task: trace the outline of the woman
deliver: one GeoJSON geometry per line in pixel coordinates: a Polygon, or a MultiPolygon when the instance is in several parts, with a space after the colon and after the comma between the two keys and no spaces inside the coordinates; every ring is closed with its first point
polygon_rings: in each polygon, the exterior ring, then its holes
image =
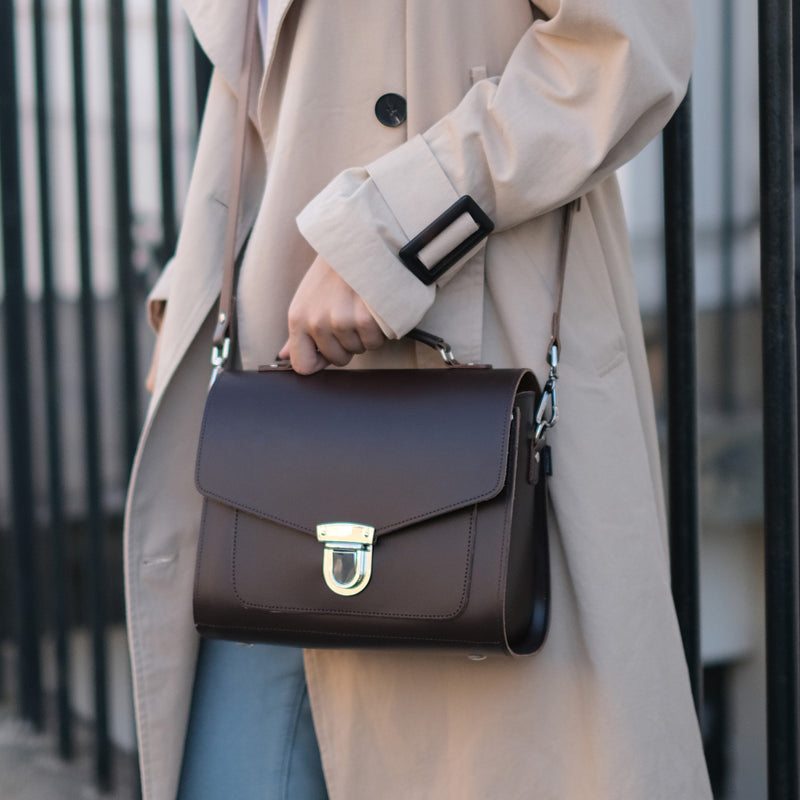
{"type": "MultiPolygon", "coordinates": [[[[572,234],[563,310],[559,424],[550,437],[557,471],[551,482],[553,613],[549,638],[541,653],[531,659],[470,661],[462,656],[307,650],[304,670],[328,796],[341,798],[535,798],[539,800],[706,800],[710,795],[673,608],[652,402],[620,197],[613,172],[661,129],[683,96],[689,74],[692,45],[689,0],[337,0],[270,0],[263,33],[264,77],[247,98],[250,115],[238,246],[244,250],[238,287],[238,333],[243,366],[252,369],[281,350],[301,373],[347,363],[354,367],[427,365],[429,356],[400,337],[417,324],[448,339],[460,359],[545,370],[561,205],[583,196],[572,234]],[[481,248],[426,286],[398,260],[398,250],[463,195],[470,195],[496,226],[481,248]]],[[[153,396],[134,471],[128,503],[126,553],[129,624],[145,800],[172,800],[179,784],[198,642],[192,624],[190,597],[201,499],[193,487],[194,455],[208,377],[209,344],[220,280],[238,78],[245,28],[245,2],[184,0],[192,25],[215,66],[178,251],[151,295],[151,317],[161,333],[153,396]]],[[[256,697],[260,677],[244,671],[240,695],[256,697]]],[[[193,718],[186,758],[195,751],[193,718]]],[[[201,668],[195,710],[204,695],[201,668]]]]}

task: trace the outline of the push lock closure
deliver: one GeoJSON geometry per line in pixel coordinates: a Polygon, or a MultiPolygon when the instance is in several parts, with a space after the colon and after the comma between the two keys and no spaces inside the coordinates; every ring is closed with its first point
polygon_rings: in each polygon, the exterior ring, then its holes
{"type": "Polygon", "coordinates": [[[375,528],[366,525],[350,523],[328,523],[317,525],[317,539],[324,544],[323,561],[323,576],[327,586],[335,593],[344,596],[350,596],[360,593],[368,584],[372,571],[372,556],[375,528]]]}

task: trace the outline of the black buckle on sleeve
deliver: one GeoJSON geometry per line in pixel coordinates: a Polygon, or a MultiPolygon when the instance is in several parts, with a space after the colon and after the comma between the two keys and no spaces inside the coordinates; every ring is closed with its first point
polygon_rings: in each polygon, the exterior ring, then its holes
{"type": "Polygon", "coordinates": [[[404,265],[425,285],[433,284],[438,278],[491,233],[495,225],[470,195],[464,195],[399,251],[399,256],[404,265]],[[439,261],[429,268],[418,258],[418,253],[431,242],[464,213],[468,213],[478,226],[478,230],[464,240],[439,261]]]}

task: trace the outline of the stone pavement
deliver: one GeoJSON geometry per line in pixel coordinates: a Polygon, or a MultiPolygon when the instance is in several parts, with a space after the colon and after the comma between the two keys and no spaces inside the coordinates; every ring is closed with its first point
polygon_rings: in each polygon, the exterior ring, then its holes
{"type": "Polygon", "coordinates": [[[76,731],[76,749],[78,753],[72,762],[66,762],[59,758],[53,735],[36,732],[26,723],[14,717],[0,706],[0,800],[133,800],[136,795],[130,777],[130,764],[114,770],[117,777],[113,792],[101,794],[94,786],[90,744],[85,732],[76,731]]]}

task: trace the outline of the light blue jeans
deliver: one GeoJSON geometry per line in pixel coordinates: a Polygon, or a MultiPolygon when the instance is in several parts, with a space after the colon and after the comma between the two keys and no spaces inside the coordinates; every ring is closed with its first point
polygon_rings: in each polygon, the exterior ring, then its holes
{"type": "Polygon", "coordinates": [[[328,800],[310,708],[301,651],[297,648],[262,645],[247,646],[215,640],[202,640],[199,653],[178,800],[328,800]]]}

